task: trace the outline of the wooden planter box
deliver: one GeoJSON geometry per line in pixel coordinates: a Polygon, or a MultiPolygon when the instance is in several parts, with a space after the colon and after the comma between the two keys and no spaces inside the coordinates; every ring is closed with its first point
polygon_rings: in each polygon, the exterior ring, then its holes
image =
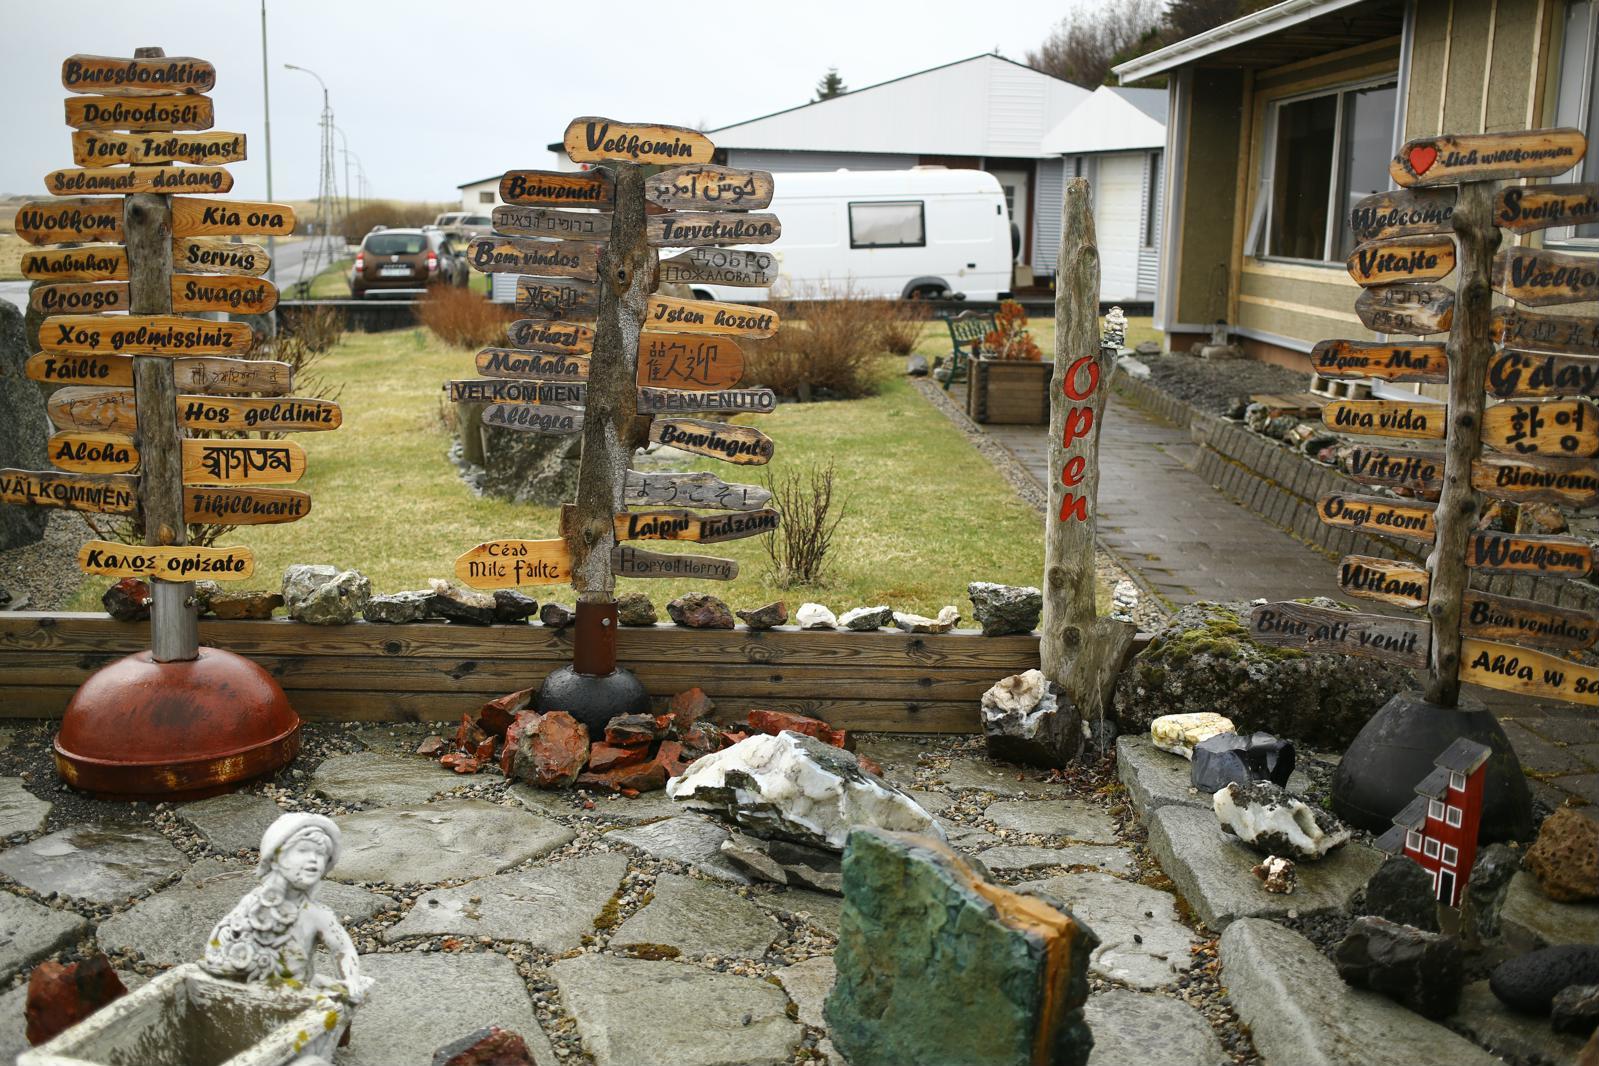
{"type": "Polygon", "coordinates": [[[1047,424],[1049,419],[1049,387],[1054,367],[1052,362],[977,359],[970,362],[967,414],[974,422],[996,424],[1047,424]]]}

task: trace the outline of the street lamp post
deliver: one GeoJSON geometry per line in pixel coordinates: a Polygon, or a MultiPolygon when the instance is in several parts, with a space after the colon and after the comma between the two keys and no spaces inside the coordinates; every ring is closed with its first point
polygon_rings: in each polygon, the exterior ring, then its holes
{"type": "MultiPolygon", "coordinates": [[[[336,183],[333,171],[333,131],[335,127],[329,92],[325,81],[313,70],[290,63],[284,63],[285,69],[306,73],[316,79],[323,92],[324,102],[321,118],[321,152],[317,217],[319,232],[317,241],[309,258],[314,267],[320,268],[321,256],[333,227],[336,197],[336,183]]],[[[302,265],[301,277],[303,281],[306,271],[302,265]]]]}
{"type": "Polygon", "coordinates": [[[335,125],[333,130],[339,135],[341,146],[341,152],[344,156],[345,172],[344,201],[344,213],[347,220],[350,213],[351,189],[349,162],[351,153],[348,148],[348,140],[342,128],[335,125]]]}

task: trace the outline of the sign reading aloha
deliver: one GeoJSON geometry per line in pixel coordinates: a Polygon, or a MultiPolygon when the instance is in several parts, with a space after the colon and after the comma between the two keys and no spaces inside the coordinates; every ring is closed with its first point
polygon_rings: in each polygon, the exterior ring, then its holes
{"type": "Polygon", "coordinates": [[[53,435],[47,443],[47,453],[50,463],[59,469],[82,473],[131,473],[138,469],[140,457],[132,437],[112,433],[63,431],[53,435]]]}
{"type": "Polygon", "coordinates": [[[1547,177],[1561,174],[1581,162],[1586,150],[1586,138],[1579,129],[1557,128],[1514,132],[1443,136],[1411,140],[1402,147],[1389,166],[1389,173],[1400,186],[1437,185],[1525,177],[1547,177]]]}

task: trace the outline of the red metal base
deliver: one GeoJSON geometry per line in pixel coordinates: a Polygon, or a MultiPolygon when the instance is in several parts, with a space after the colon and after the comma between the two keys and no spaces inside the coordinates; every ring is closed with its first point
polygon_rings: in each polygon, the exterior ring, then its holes
{"type": "Polygon", "coordinates": [[[107,799],[193,799],[225,792],[242,782],[274,772],[298,754],[300,721],[280,686],[261,666],[230,652],[205,646],[194,661],[157,663],[147,650],[108,664],[83,683],[67,707],[54,746],[57,771],[70,786],[107,799]]]}

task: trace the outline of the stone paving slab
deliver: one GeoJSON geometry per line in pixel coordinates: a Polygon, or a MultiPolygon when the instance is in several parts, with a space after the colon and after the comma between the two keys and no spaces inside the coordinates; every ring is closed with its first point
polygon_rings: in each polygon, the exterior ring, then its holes
{"type": "Polygon", "coordinates": [[[358,1009],[351,1024],[351,1044],[334,1055],[335,1066],[431,1066],[434,1049],[480,1028],[494,1024],[520,1033],[540,1065],[559,1061],[538,1023],[524,983],[511,959],[490,952],[449,954],[431,953],[370,954],[361,957],[362,972],[376,979],[370,999],[358,1009]]]}
{"type": "Polygon", "coordinates": [[[1149,821],[1149,844],[1161,867],[1199,917],[1213,930],[1223,929],[1233,920],[1244,917],[1284,917],[1291,911],[1306,915],[1346,909],[1353,893],[1362,887],[1382,861],[1381,854],[1361,844],[1349,843],[1320,860],[1297,864],[1299,887],[1290,895],[1267,893],[1250,871],[1263,857],[1223,832],[1213,812],[1172,805],[1158,809],[1149,821]]]}
{"type": "Polygon", "coordinates": [[[1125,735],[1116,740],[1118,778],[1126,788],[1135,813],[1146,822],[1154,810],[1172,804],[1212,810],[1211,797],[1202,794],[1191,786],[1191,766],[1187,760],[1156,748],[1146,735],[1125,735]]]}
{"type": "Polygon", "coordinates": [[[480,800],[453,799],[407,807],[381,807],[340,817],[344,845],[338,864],[328,876],[343,881],[400,884],[476,878],[496,873],[564,846],[576,837],[571,829],[517,808],[500,806],[480,800]]]}
{"type": "Polygon", "coordinates": [[[61,948],[69,947],[90,930],[88,921],[71,911],[52,909],[33,901],[0,890],[0,980],[8,979],[14,974],[61,948]]]}
{"type": "Polygon", "coordinates": [[[978,858],[993,874],[1016,873],[1060,867],[1088,866],[1113,873],[1130,875],[1136,871],[1131,852],[1124,848],[1104,845],[1073,845],[1057,849],[1029,846],[1002,846],[987,849],[976,854],[978,858]]]}
{"type": "Polygon", "coordinates": [[[309,787],[313,793],[338,803],[371,806],[403,807],[423,803],[439,793],[462,783],[462,778],[432,760],[417,756],[398,756],[367,752],[331,756],[322,762],[310,778],[309,787]]]}
{"type": "Polygon", "coordinates": [[[1586,1042],[1584,1038],[1553,1032],[1548,1017],[1523,1014],[1506,1007],[1491,991],[1487,980],[1471,982],[1464,987],[1457,1013],[1445,1022],[1449,1028],[1483,1046],[1492,1052],[1513,1061],[1554,1063],[1560,1066],[1576,1062],[1578,1053],[1586,1042]]]}
{"type": "MultiPolygon", "coordinates": [[[[24,982],[0,997],[0,1063],[12,1064],[22,1052],[28,1050],[30,1046],[26,1038],[26,1019],[24,1014],[28,989],[28,984],[24,982]]],[[[130,992],[145,983],[148,979],[130,970],[118,969],[116,974],[130,992]]]]}
{"type": "Polygon", "coordinates": [[[258,852],[263,832],[284,812],[271,800],[261,795],[246,793],[233,793],[185,804],[175,809],[177,817],[198,832],[214,849],[229,855],[245,851],[258,852]]]}
{"type": "Polygon", "coordinates": [[[633,846],[656,858],[682,862],[715,879],[740,884],[750,883],[750,879],[734,867],[720,852],[721,843],[730,839],[730,832],[717,822],[697,814],[679,814],[669,819],[626,829],[609,831],[607,837],[633,846]]]}
{"type": "Polygon", "coordinates": [[[1038,772],[1032,769],[991,760],[953,758],[949,767],[934,774],[934,779],[949,788],[981,791],[1004,797],[1065,795],[1064,786],[1033,780],[1031,775],[1038,772]]]}
{"type": "Polygon", "coordinates": [[[1115,821],[1105,809],[1089,801],[1078,799],[1053,800],[1010,800],[997,802],[987,807],[983,815],[999,829],[1097,843],[1113,843],[1117,840],[1115,821]]]}
{"type": "Polygon", "coordinates": [[[1095,1042],[1088,1060],[1088,1066],[1226,1066],[1231,1060],[1202,1013],[1182,1001],[1161,995],[1112,988],[1090,996],[1084,1010],[1095,1042]]]}
{"type": "Polygon", "coordinates": [[[1518,871],[1511,881],[1500,916],[1502,930],[1506,938],[1518,944],[1525,950],[1548,945],[1571,944],[1599,944],[1599,905],[1592,903],[1561,903],[1550,900],[1539,891],[1535,878],[1528,872],[1518,871]]]}
{"type": "Polygon", "coordinates": [[[1190,950],[1195,941],[1192,932],[1179,921],[1175,898],[1170,893],[1103,874],[1085,873],[1025,882],[1019,888],[1055,898],[1100,938],[1100,944],[1092,954],[1091,969],[1104,976],[1147,991],[1173,982],[1179,972],[1187,969],[1191,961],[1190,950]]]}
{"type": "Polygon", "coordinates": [[[187,857],[152,828],[137,824],[98,821],[72,826],[0,853],[0,872],[41,895],[55,894],[96,903],[115,903],[145,891],[188,866],[187,857]]]}
{"type": "Polygon", "coordinates": [[[832,956],[815,956],[776,971],[776,975],[782,986],[796,1006],[800,1023],[825,1030],[826,1023],[823,1011],[826,998],[830,993],[837,977],[837,969],[832,956]]]}
{"type": "Polygon", "coordinates": [[[458,887],[433,890],[420,897],[402,920],[382,933],[385,944],[413,936],[488,936],[495,939],[526,942],[538,950],[555,955],[578,946],[583,936],[593,931],[595,920],[618,890],[628,864],[621,854],[594,854],[544,866],[477,879],[458,887]]]}
{"type": "Polygon", "coordinates": [[[783,932],[783,927],[760,907],[718,884],[665,872],[656,879],[652,901],[633,914],[612,935],[610,944],[613,949],[625,949],[638,945],[662,945],[674,948],[683,956],[711,955],[747,959],[760,959],[783,932]]]}
{"type": "Polygon", "coordinates": [[[39,832],[43,829],[53,805],[48,801],[40,799],[27,790],[21,778],[15,777],[0,778],[0,837],[39,832]]]}
{"type": "Polygon", "coordinates": [[[590,794],[561,790],[539,790],[519,781],[511,785],[507,793],[533,813],[551,817],[572,817],[586,820],[638,824],[659,820],[683,813],[684,808],[661,791],[651,791],[632,797],[609,794],[590,794]],[[585,809],[581,803],[586,798],[593,803],[593,809],[585,809]]]}
{"type": "Polygon", "coordinates": [[[789,999],[782,989],[759,978],[711,972],[685,963],[631,960],[595,953],[558,961],[549,968],[568,1013],[574,1018],[585,1048],[600,1066],[786,1066],[802,1036],[801,1026],[788,1016],[789,999]]]}
{"type": "Polygon", "coordinates": [[[781,888],[774,892],[757,894],[754,898],[757,904],[770,911],[802,920],[834,937],[838,937],[843,903],[842,897],[800,888],[781,888]]]}
{"type": "Polygon", "coordinates": [[[948,843],[956,849],[969,852],[1002,843],[1001,838],[981,828],[955,822],[942,818],[935,819],[945,832],[948,843]]]}

